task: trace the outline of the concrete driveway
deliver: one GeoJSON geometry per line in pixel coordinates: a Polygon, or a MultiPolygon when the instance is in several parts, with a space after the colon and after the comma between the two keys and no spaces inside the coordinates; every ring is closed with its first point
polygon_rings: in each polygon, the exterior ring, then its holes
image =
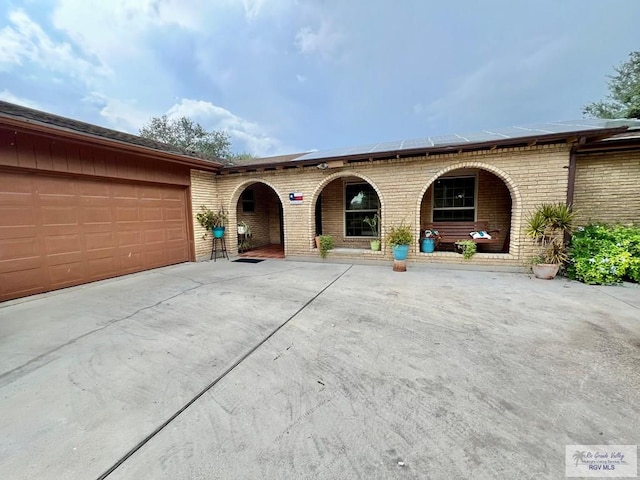
{"type": "Polygon", "coordinates": [[[362,266],[274,261],[251,264],[220,261],[169,267],[0,305],[0,479],[301,479],[305,478],[564,479],[566,444],[640,444],[640,287],[591,287],[561,279],[543,282],[522,274],[443,270],[411,265],[407,273],[393,273],[390,266],[362,266]]]}

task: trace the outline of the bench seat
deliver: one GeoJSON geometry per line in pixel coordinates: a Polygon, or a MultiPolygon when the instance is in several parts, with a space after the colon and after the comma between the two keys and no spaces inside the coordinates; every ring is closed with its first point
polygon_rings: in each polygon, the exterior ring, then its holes
{"type": "Polygon", "coordinates": [[[439,243],[448,244],[452,244],[459,241],[471,240],[478,244],[494,244],[501,243],[499,236],[499,230],[490,230],[487,222],[467,222],[438,222],[428,223],[423,226],[421,233],[428,229],[438,231],[440,238],[439,243]],[[484,238],[473,239],[469,234],[475,231],[484,231],[491,235],[492,239],[484,238]]]}

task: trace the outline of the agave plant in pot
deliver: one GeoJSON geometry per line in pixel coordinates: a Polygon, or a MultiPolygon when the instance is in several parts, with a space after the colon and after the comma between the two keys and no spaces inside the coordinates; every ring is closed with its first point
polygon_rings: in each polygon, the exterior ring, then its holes
{"type": "Polygon", "coordinates": [[[575,213],[570,206],[562,203],[550,204],[545,203],[536,208],[526,219],[526,235],[534,240],[538,248],[538,253],[531,260],[533,272],[536,278],[547,279],[554,279],[558,271],[566,262],[568,258],[567,246],[568,236],[572,233],[575,213]]]}
{"type": "Polygon", "coordinates": [[[400,224],[389,227],[386,239],[388,245],[391,246],[395,260],[406,260],[408,254],[409,248],[413,241],[413,227],[402,222],[400,224]]]}
{"type": "Polygon", "coordinates": [[[371,239],[370,246],[372,251],[380,251],[380,243],[378,226],[379,220],[379,215],[380,214],[376,213],[371,217],[366,216],[363,220],[363,222],[368,225],[372,233],[375,238],[371,239]]]}

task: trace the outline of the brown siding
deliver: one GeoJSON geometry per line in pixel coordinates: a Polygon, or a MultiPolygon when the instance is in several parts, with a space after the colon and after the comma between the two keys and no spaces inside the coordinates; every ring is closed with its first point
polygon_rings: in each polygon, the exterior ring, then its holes
{"type": "Polygon", "coordinates": [[[25,169],[105,177],[179,185],[190,185],[189,169],[184,167],[133,155],[106,149],[76,144],[69,142],[31,134],[3,129],[0,134],[0,166],[17,167],[25,169]]]}

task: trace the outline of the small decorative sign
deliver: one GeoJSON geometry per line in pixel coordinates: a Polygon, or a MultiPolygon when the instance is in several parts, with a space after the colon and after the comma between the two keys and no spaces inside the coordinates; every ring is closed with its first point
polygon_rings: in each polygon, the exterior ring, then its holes
{"type": "Polygon", "coordinates": [[[304,199],[304,197],[302,193],[289,193],[289,198],[290,204],[294,205],[297,204],[302,204],[304,199]]]}

